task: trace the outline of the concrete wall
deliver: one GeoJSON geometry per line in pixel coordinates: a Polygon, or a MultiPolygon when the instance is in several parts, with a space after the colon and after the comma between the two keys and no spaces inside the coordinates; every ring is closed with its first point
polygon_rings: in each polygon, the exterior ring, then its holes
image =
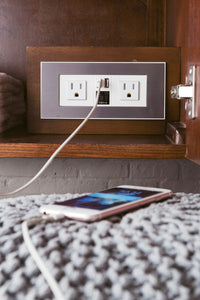
{"type": "MultiPolygon", "coordinates": [[[[162,160],[152,159],[68,159],[56,158],[50,166],[35,183],[19,194],[62,193],[75,193],[92,192],[104,189],[121,184],[127,184],[147,186],[170,188],[175,192],[179,191],[184,192],[200,193],[200,167],[189,160],[181,159],[162,160]]],[[[0,193],[12,190],[27,182],[39,169],[46,161],[46,159],[24,158],[2,158],[0,161],[0,193]]]]}

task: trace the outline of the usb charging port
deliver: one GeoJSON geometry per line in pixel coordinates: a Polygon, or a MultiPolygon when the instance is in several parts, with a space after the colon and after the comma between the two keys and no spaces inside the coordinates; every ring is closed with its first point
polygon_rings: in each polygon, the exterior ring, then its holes
{"type": "Polygon", "coordinates": [[[105,78],[104,81],[104,86],[105,88],[109,88],[109,78],[105,78]]]}

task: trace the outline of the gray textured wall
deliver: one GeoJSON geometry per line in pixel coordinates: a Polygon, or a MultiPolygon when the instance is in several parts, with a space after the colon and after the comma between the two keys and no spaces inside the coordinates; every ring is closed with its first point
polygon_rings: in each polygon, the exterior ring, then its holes
{"type": "MultiPolygon", "coordinates": [[[[66,159],[56,158],[50,166],[37,181],[28,188],[19,194],[62,193],[76,193],[91,192],[122,184],[129,184],[147,186],[171,188],[175,192],[179,191],[186,192],[200,193],[200,166],[188,160],[184,160],[173,159],[169,160],[151,159],[66,159]]],[[[47,159],[23,158],[2,158],[0,161],[0,193],[3,192],[13,190],[26,182],[36,173],[47,159]]]]}

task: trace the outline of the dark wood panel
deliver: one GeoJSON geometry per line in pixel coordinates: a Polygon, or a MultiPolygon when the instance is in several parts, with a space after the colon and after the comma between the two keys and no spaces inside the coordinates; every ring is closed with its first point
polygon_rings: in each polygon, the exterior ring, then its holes
{"type": "MultiPolygon", "coordinates": [[[[37,46],[78,46],[76,51],[67,54],[72,60],[79,55],[83,61],[89,54],[80,53],[79,46],[104,46],[108,61],[113,61],[113,53],[108,47],[122,47],[120,57],[116,56],[116,61],[123,59],[149,61],[145,51],[139,48],[134,55],[130,47],[147,46],[162,46],[164,37],[164,23],[163,12],[165,0],[124,0],[122,5],[122,0],[112,0],[108,1],[100,0],[80,0],[70,1],[64,0],[54,1],[32,0],[28,1],[24,0],[1,0],[0,5],[0,52],[1,56],[0,65],[1,72],[6,72],[26,81],[26,45],[37,46]]],[[[144,158],[183,158],[185,154],[185,146],[170,145],[163,135],[165,128],[164,122],[158,121],[157,123],[151,122],[119,122],[114,121],[107,124],[107,134],[110,126],[111,132],[120,133],[149,133],[163,134],[160,136],[106,135],[79,135],[60,153],[60,157],[101,157],[144,158]]],[[[65,136],[58,135],[29,135],[15,132],[13,136],[10,132],[0,138],[0,157],[48,157],[57,147],[65,136]]],[[[167,72],[171,74],[167,87],[167,95],[170,85],[178,83],[179,71],[179,50],[168,49],[169,61],[167,72]]],[[[38,90],[33,87],[39,85],[39,69],[37,64],[28,69],[29,78],[32,82],[33,93],[35,101],[29,109],[33,109],[33,116],[29,112],[30,122],[35,121],[34,108],[38,111],[38,90]]],[[[168,97],[167,108],[169,120],[177,120],[179,113],[179,104],[175,101],[171,101],[168,97]]],[[[59,126],[64,128],[62,132],[71,131],[77,126],[76,122],[69,123],[60,121],[59,126]]],[[[152,61],[165,60],[165,52],[158,54],[157,50],[150,51],[152,61]]],[[[96,133],[100,125],[91,122],[88,126],[90,132],[94,125],[96,133]]],[[[53,121],[50,125],[44,121],[44,133],[48,127],[58,126],[53,121]]],[[[52,54],[43,54],[43,61],[52,54]]],[[[99,58],[98,50],[95,55],[97,62],[99,58]]],[[[41,55],[34,49],[36,56],[41,55]]],[[[83,132],[88,132],[87,126],[83,132]]],[[[54,53],[51,60],[55,60],[54,53]]],[[[63,47],[59,50],[63,52],[63,47]]]]}
{"type": "Polygon", "coordinates": [[[75,1],[61,0],[58,1],[52,0],[45,1],[41,0],[19,0],[15,1],[11,0],[0,0],[0,51],[1,55],[0,68],[1,70],[26,81],[26,46],[108,46],[162,46],[163,34],[163,13],[162,9],[164,0],[123,0],[111,0],[107,1],[103,0],[73,0],[75,1]]]}
{"type": "Polygon", "coordinates": [[[165,45],[165,0],[149,0],[148,3],[148,7],[147,11],[148,15],[148,23],[147,30],[148,34],[147,36],[148,40],[147,42],[148,46],[159,46],[161,47],[165,45]]]}
{"type": "MultiPolygon", "coordinates": [[[[147,4],[148,0],[122,0],[111,0],[107,1],[103,0],[75,0],[71,1],[65,0],[58,0],[60,1],[50,0],[46,1],[42,0],[19,0],[15,1],[11,0],[0,0],[0,51],[1,55],[0,66],[1,71],[7,72],[14,76],[26,80],[26,45],[45,46],[114,46],[147,46],[147,4]]],[[[158,32],[163,29],[157,27],[158,32]]],[[[152,23],[158,20],[153,18],[152,23]]]]}
{"type": "MultiPolygon", "coordinates": [[[[167,119],[170,121],[175,121],[179,120],[179,102],[176,100],[171,100],[169,96],[169,87],[179,82],[180,71],[179,70],[179,49],[177,48],[149,47],[27,47],[27,80],[28,102],[28,128],[31,133],[69,133],[77,126],[80,121],[70,120],[40,120],[40,62],[43,61],[131,61],[167,61],[167,119]]],[[[107,121],[97,120],[95,121],[89,121],[81,132],[82,133],[108,133],[112,134],[121,133],[132,134],[130,133],[145,134],[165,134],[165,121],[107,121]],[[102,130],[99,132],[99,127],[102,130]]]]}
{"type": "MultiPolygon", "coordinates": [[[[127,135],[121,134],[114,135],[108,134],[98,134],[100,135],[92,134],[77,134],[70,143],[97,143],[114,145],[121,144],[125,145],[134,144],[170,144],[169,140],[163,135],[137,135],[125,134],[127,135]]],[[[21,126],[16,128],[15,128],[1,134],[0,137],[0,143],[35,143],[56,144],[60,144],[66,139],[67,135],[65,134],[30,134],[21,126]]]]}
{"type": "Polygon", "coordinates": [[[196,87],[197,113],[198,117],[194,120],[188,120],[185,114],[184,104],[182,104],[181,109],[181,121],[186,121],[186,133],[187,155],[188,158],[193,160],[199,164],[200,164],[200,66],[200,41],[199,37],[200,35],[200,0],[184,0],[180,1],[168,0],[166,3],[166,15],[167,27],[166,44],[169,46],[176,46],[181,47],[181,70],[182,68],[181,82],[184,83],[187,72],[189,66],[193,64],[197,65],[197,78],[196,87]]]}

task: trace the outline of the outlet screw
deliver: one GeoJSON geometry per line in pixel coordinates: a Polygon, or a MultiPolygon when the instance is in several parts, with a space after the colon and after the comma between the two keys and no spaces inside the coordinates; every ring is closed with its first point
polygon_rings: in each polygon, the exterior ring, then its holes
{"type": "Polygon", "coordinates": [[[170,91],[171,97],[175,98],[177,95],[177,89],[174,87],[172,87],[170,91]]]}

